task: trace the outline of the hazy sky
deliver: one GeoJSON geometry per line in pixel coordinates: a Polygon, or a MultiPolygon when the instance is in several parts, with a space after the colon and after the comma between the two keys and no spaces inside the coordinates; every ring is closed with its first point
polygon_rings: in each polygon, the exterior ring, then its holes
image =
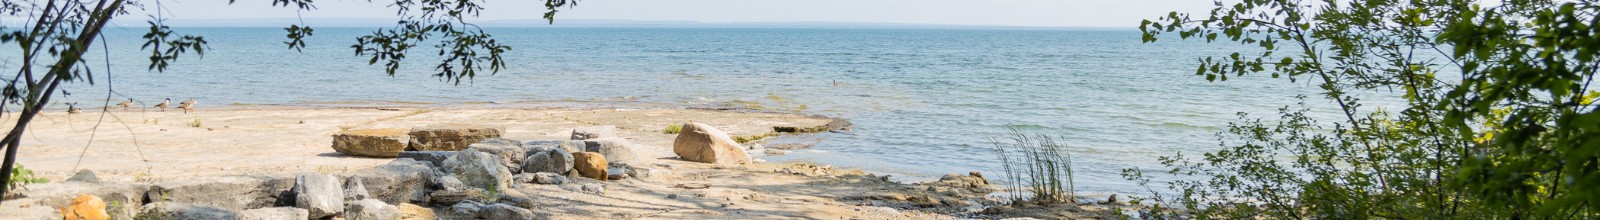
{"type": "MultiPolygon", "coordinates": [[[[1204,12],[1212,8],[1212,1],[1204,0],[784,0],[583,0],[576,7],[559,12],[557,23],[562,19],[589,19],[665,21],[732,22],[856,22],[1016,26],[1069,27],[1136,27],[1142,19],[1159,17],[1171,11],[1204,12]]],[[[294,9],[269,7],[270,0],[240,0],[234,5],[228,5],[225,0],[162,0],[168,15],[180,19],[288,19],[296,16],[294,9]]],[[[387,8],[386,0],[317,0],[318,10],[301,13],[305,17],[374,18],[394,18],[394,9],[387,8]]],[[[542,13],[542,0],[491,0],[480,18],[488,20],[538,19],[542,13]]],[[[144,1],[147,7],[153,8],[155,1],[144,1]]]]}

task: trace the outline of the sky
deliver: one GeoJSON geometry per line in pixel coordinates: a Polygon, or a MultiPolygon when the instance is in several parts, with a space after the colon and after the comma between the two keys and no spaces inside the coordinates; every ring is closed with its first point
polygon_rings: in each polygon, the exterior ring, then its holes
{"type": "MultiPolygon", "coordinates": [[[[782,0],[582,0],[576,7],[564,9],[557,15],[557,26],[562,19],[586,20],[658,21],[720,23],[767,22],[830,22],[1045,27],[1137,27],[1141,20],[1159,17],[1173,11],[1203,13],[1214,7],[1212,1],[1204,0],[782,0]]],[[[293,8],[271,7],[271,0],[239,0],[231,6],[224,0],[162,0],[163,16],[179,20],[281,20],[292,23],[297,12],[293,8]]],[[[319,0],[315,11],[299,12],[298,16],[309,18],[396,18],[394,9],[386,7],[393,0],[319,0]]],[[[486,20],[541,20],[543,0],[490,0],[479,18],[486,20]]],[[[155,0],[146,0],[146,8],[154,10],[155,0]]]]}

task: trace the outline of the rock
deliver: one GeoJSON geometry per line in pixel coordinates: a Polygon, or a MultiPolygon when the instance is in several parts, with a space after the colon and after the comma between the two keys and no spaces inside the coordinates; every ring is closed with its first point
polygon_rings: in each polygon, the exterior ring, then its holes
{"type": "Polygon", "coordinates": [[[352,202],[372,198],[364,185],[359,178],[349,178],[344,184],[342,188],[343,189],[344,197],[345,202],[352,202]]]}
{"type": "Polygon", "coordinates": [[[597,153],[589,152],[577,152],[572,154],[575,162],[574,164],[574,168],[581,176],[604,181],[607,177],[607,162],[604,156],[597,153]]]}
{"type": "Polygon", "coordinates": [[[559,174],[547,172],[541,172],[539,173],[533,173],[533,179],[532,183],[543,184],[548,184],[557,185],[567,182],[567,178],[559,174]]]}
{"type": "MultiPolygon", "coordinates": [[[[428,187],[433,183],[434,175],[433,168],[426,166],[402,162],[391,162],[391,164],[383,165],[354,172],[348,179],[361,181],[372,198],[381,200],[387,203],[422,202],[428,201],[428,187]]],[[[408,158],[403,160],[410,161],[408,158]]]]}
{"type": "Polygon", "coordinates": [[[442,177],[437,180],[437,188],[443,190],[463,190],[468,189],[468,186],[453,175],[448,175],[443,177],[442,177]]]}
{"type": "Polygon", "coordinates": [[[534,201],[533,197],[527,195],[519,191],[515,190],[509,190],[511,191],[506,191],[500,194],[497,202],[501,204],[505,204],[526,209],[530,209],[535,208],[537,204],[534,201]]]}
{"type": "Polygon", "coordinates": [[[771,156],[779,156],[784,155],[788,153],[788,151],[782,150],[770,149],[768,149],[764,151],[765,154],[771,156]]]}
{"type": "Polygon", "coordinates": [[[662,168],[642,167],[634,167],[627,170],[627,175],[636,179],[650,181],[666,181],[670,179],[672,173],[670,170],[662,168]]]}
{"type": "Polygon", "coordinates": [[[604,185],[596,183],[586,183],[588,184],[583,184],[579,187],[583,192],[595,194],[604,194],[605,190],[604,185]]]}
{"type": "Polygon", "coordinates": [[[400,211],[401,215],[401,219],[428,220],[439,219],[434,215],[434,210],[429,208],[416,205],[408,203],[402,203],[396,206],[400,211]]]}
{"type": "Polygon", "coordinates": [[[467,219],[476,218],[477,214],[481,212],[484,205],[478,202],[468,200],[470,201],[464,201],[451,206],[448,208],[450,212],[448,217],[445,219],[467,219]]]}
{"type": "Polygon", "coordinates": [[[155,203],[147,204],[138,216],[138,219],[190,220],[236,219],[238,219],[238,213],[222,208],[217,207],[184,203],[170,202],[157,202],[155,203]]]}
{"type": "Polygon", "coordinates": [[[410,136],[408,149],[415,151],[455,151],[465,149],[470,145],[485,139],[494,138],[499,138],[504,133],[503,128],[497,127],[474,126],[466,125],[435,125],[412,129],[408,134],[410,136]]]}
{"type": "Polygon", "coordinates": [[[505,167],[513,173],[520,173],[522,168],[523,161],[526,157],[527,153],[521,142],[507,139],[495,138],[491,138],[469,145],[468,149],[475,149],[481,152],[492,154],[500,157],[502,166],[505,167]]]}
{"type": "Polygon", "coordinates": [[[465,201],[474,200],[479,200],[486,197],[484,191],[476,188],[468,188],[470,189],[450,190],[439,190],[435,191],[430,195],[432,200],[430,204],[440,205],[451,204],[456,204],[465,201]]]}
{"type": "Polygon", "coordinates": [[[574,165],[574,160],[571,154],[563,148],[553,148],[548,150],[536,152],[529,152],[529,156],[523,160],[522,173],[529,173],[548,172],[555,173],[565,173],[572,170],[574,165]]]}
{"type": "Polygon", "coordinates": [[[443,170],[447,173],[454,175],[469,187],[488,189],[508,189],[512,180],[511,172],[506,168],[501,165],[499,157],[486,153],[480,152],[475,149],[465,149],[444,162],[443,170]]]}
{"type": "Polygon", "coordinates": [[[532,141],[524,143],[524,147],[529,154],[531,154],[535,152],[546,151],[557,148],[563,149],[568,152],[582,152],[585,147],[584,141],[578,140],[547,140],[543,141],[532,141]]]}
{"type": "Polygon", "coordinates": [[[688,123],[682,126],[682,130],[674,141],[673,150],[676,155],[685,160],[698,162],[718,164],[746,164],[751,163],[751,159],[742,146],[729,137],[726,133],[708,125],[700,123],[688,123]]]}
{"type": "Polygon", "coordinates": [[[991,190],[988,181],[975,172],[968,175],[952,174],[948,174],[941,177],[939,181],[934,182],[933,185],[940,186],[967,189],[973,191],[987,191],[991,190]]]}
{"type": "Polygon", "coordinates": [[[309,211],[305,209],[289,207],[274,207],[272,208],[263,208],[247,210],[239,212],[238,216],[240,220],[301,220],[310,219],[309,211]]]}
{"type": "Polygon", "coordinates": [[[87,194],[83,194],[73,199],[68,207],[59,210],[62,215],[68,220],[99,220],[111,218],[106,209],[106,203],[99,197],[87,194]]]}
{"type": "Polygon", "coordinates": [[[616,137],[615,133],[616,127],[611,125],[604,125],[600,126],[595,126],[581,127],[573,129],[571,133],[571,140],[585,140],[610,137],[616,137]]]}
{"type": "Polygon", "coordinates": [[[491,204],[483,207],[478,214],[478,217],[482,219],[511,220],[531,220],[535,218],[535,216],[532,211],[524,208],[503,204],[491,204]]]}
{"type": "Polygon", "coordinates": [[[408,158],[417,161],[428,162],[433,167],[442,167],[443,161],[456,154],[456,151],[405,151],[399,153],[397,157],[403,159],[408,158]]]}
{"type": "Polygon", "coordinates": [[[608,180],[619,180],[627,178],[627,169],[619,167],[613,167],[607,169],[607,176],[608,180]]]}
{"type": "Polygon", "coordinates": [[[361,129],[359,130],[353,130],[343,131],[333,135],[332,148],[336,151],[344,154],[358,156],[391,158],[395,157],[401,152],[405,150],[408,146],[409,137],[406,129],[361,129]]]}
{"type": "Polygon", "coordinates": [[[368,199],[359,201],[346,205],[344,215],[345,219],[350,220],[399,220],[401,215],[399,208],[376,199],[368,199]]]}
{"type": "Polygon", "coordinates": [[[335,215],[343,210],[345,196],[337,178],[323,174],[317,173],[302,173],[297,176],[295,183],[291,191],[294,192],[295,203],[294,207],[299,208],[306,209],[312,218],[322,218],[335,215]]]}
{"type": "Polygon", "coordinates": [[[0,219],[38,219],[32,217],[44,217],[48,219],[62,219],[59,208],[65,207],[83,195],[92,195],[101,199],[107,206],[106,212],[114,219],[131,219],[141,210],[145,200],[146,192],[150,189],[149,185],[135,183],[107,182],[98,184],[81,182],[61,182],[49,184],[36,184],[12,191],[10,196],[0,205],[0,219]]]}
{"type": "Polygon", "coordinates": [[[79,171],[64,181],[73,182],[96,183],[100,183],[101,181],[94,172],[90,170],[85,169],[79,171]]]}
{"type": "Polygon", "coordinates": [[[585,152],[594,152],[603,155],[608,162],[613,163],[634,163],[638,161],[638,157],[634,151],[633,144],[621,138],[600,138],[600,139],[585,140],[585,152]]]}
{"type": "Polygon", "coordinates": [[[513,176],[514,182],[517,183],[532,183],[534,182],[536,177],[533,173],[520,173],[522,174],[517,174],[513,176]]]}
{"type": "Polygon", "coordinates": [[[291,178],[280,178],[260,176],[230,176],[226,177],[191,178],[174,180],[153,184],[144,196],[151,202],[172,202],[190,204],[198,206],[213,207],[229,210],[243,210],[268,207],[274,206],[283,192],[293,187],[295,180],[291,178]]]}

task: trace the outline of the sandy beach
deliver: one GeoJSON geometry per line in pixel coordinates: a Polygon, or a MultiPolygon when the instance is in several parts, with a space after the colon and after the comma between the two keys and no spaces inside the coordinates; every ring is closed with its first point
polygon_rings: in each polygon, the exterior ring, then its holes
{"type": "MultiPolygon", "coordinates": [[[[274,107],[207,110],[185,113],[179,110],[111,111],[103,117],[97,110],[80,114],[48,113],[37,119],[30,128],[18,161],[53,183],[33,185],[28,191],[50,191],[78,169],[92,170],[106,182],[145,184],[241,175],[292,176],[297,173],[314,172],[339,176],[391,162],[392,158],[353,157],[336,152],[330,146],[333,133],[353,129],[408,128],[439,124],[462,124],[504,126],[504,138],[518,140],[566,140],[573,128],[600,125],[616,126],[616,135],[636,144],[635,151],[643,161],[636,163],[670,170],[670,176],[602,182],[585,178],[573,178],[574,183],[601,183],[607,188],[601,194],[574,189],[572,185],[519,184],[517,190],[535,200],[533,211],[546,219],[673,219],[738,218],[861,219],[943,219],[981,216],[986,206],[997,204],[997,198],[986,195],[994,190],[983,179],[962,178],[926,183],[898,183],[858,170],[836,169],[829,165],[798,163],[758,163],[740,166],[715,165],[675,159],[671,146],[676,135],[662,132],[669,125],[691,122],[710,124],[737,138],[771,135],[775,126],[822,127],[834,119],[808,115],[687,109],[466,108],[302,108],[274,107]]],[[[0,207],[0,212],[25,212],[30,204],[9,202],[0,207]]],[[[952,177],[969,176],[960,170],[952,177]]],[[[1081,212],[1092,217],[1097,212],[1081,212]]]]}

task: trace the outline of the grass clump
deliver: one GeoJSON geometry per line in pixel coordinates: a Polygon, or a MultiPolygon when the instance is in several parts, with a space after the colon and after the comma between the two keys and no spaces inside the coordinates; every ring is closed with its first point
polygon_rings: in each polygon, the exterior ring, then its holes
{"type": "Polygon", "coordinates": [[[198,128],[202,126],[203,124],[201,119],[197,118],[187,123],[189,124],[186,124],[190,127],[198,128]]]}
{"type": "Polygon", "coordinates": [[[1026,134],[1013,127],[1010,132],[1010,144],[992,138],[996,155],[1002,164],[1007,192],[1013,203],[1030,202],[1038,204],[1073,204],[1074,185],[1071,155],[1066,151],[1067,147],[1057,142],[1056,138],[1043,134],[1032,135],[1026,134]]]}
{"type": "Polygon", "coordinates": [[[680,133],[682,129],[682,125],[673,124],[675,125],[670,125],[666,127],[662,130],[663,133],[668,134],[676,134],[680,133]]]}

